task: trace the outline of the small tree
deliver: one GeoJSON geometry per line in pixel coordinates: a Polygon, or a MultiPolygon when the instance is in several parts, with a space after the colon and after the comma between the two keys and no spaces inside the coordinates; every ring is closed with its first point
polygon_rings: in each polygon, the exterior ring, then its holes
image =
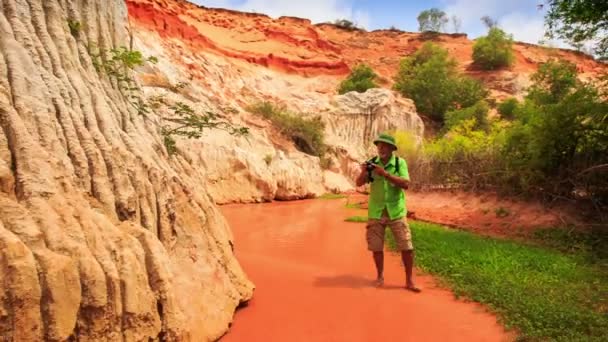
{"type": "Polygon", "coordinates": [[[398,91],[404,96],[413,99],[418,111],[439,121],[443,120],[445,112],[453,109],[471,106],[486,96],[487,92],[480,82],[460,76],[456,70],[457,62],[451,58],[446,50],[432,43],[425,43],[416,53],[401,60],[399,69],[395,79],[394,89],[398,91]]]}
{"type": "Polygon", "coordinates": [[[418,16],[417,19],[419,23],[419,31],[424,32],[430,31],[431,32],[441,32],[448,21],[446,13],[436,8],[430,8],[432,9],[422,11],[418,16]]]}
{"type": "Polygon", "coordinates": [[[497,69],[503,67],[510,66],[512,63],[514,58],[512,48],[513,40],[511,35],[507,35],[504,31],[496,27],[492,27],[489,31],[487,36],[478,38],[473,47],[473,59],[475,64],[479,65],[482,69],[489,70],[497,69]]]}
{"type": "Polygon", "coordinates": [[[452,15],[451,19],[453,27],[454,33],[459,33],[461,29],[462,22],[460,18],[455,15],[452,15]]]}
{"type": "Polygon", "coordinates": [[[443,115],[451,106],[453,101],[456,85],[454,80],[456,76],[456,61],[448,56],[448,51],[432,43],[425,43],[417,52],[412,55],[401,60],[399,69],[395,79],[395,83],[394,88],[403,95],[412,99],[416,105],[417,110],[439,121],[443,120],[443,115]]]}
{"type": "Polygon", "coordinates": [[[353,69],[347,79],[341,82],[338,91],[339,94],[343,94],[351,91],[355,91],[361,93],[365,92],[369,89],[378,87],[375,82],[377,75],[370,67],[364,64],[359,64],[353,69]]]}
{"type": "Polygon", "coordinates": [[[497,27],[498,22],[494,19],[489,16],[486,15],[486,16],[481,17],[481,20],[488,29],[491,29],[497,27]]]}

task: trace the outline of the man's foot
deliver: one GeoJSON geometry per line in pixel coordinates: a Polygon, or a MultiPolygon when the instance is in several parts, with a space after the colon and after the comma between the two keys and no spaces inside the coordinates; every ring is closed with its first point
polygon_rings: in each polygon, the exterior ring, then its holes
{"type": "Polygon", "coordinates": [[[407,289],[405,290],[411,291],[416,293],[420,293],[422,291],[421,288],[420,288],[413,284],[407,284],[405,288],[407,289]]]}
{"type": "Polygon", "coordinates": [[[376,287],[382,287],[384,285],[384,281],[383,277],[379,277],[379,279],[378,277],[374,283],[376,287]]]}

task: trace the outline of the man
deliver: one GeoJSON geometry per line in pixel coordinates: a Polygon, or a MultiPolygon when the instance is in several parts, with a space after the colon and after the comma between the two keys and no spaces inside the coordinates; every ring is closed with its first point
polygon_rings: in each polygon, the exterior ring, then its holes
{"type": "Polygon", "coordinates": [[[404,190],[408,189],[409,181],[409,175],[406,161],[393,155],[397,148],[394,138],[387,134],[380,134],[374,142],[377,148],[378,156],[372,159],[375,165],[372,175],[373,180],[369,180],[366,164],[361,165],[361,172],[356,181],[357,186],[362,186],[367,182],[371,182],[368,206],[368,220],[366,234],[368,249],[373,252],[373,257],[377,271],[376,286],[381,287],[384,282],[383,272],[384,256],[384,239],[385,227],[389,226],[392,231],[406,271],[406,289],[415,292],[421,291],[415,284],[413,277],[413,248],[410,229],[406,221],[406,211],[404,190]]]}

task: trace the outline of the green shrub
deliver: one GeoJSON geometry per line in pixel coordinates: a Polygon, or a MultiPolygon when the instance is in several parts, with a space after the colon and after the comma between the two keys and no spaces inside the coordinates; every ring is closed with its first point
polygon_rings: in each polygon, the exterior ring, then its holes
{"type": "Polygon", "coordinates": [[[378,87],[375,82],[377,75],[370,67],[364,64],[359,64],[352,70],[350,74],[345,80],[340,83],[338,90],[338,94],[344,94],[351,91],[362,93],[369,89],[378,87]]]}
{"type": "Polygon", "coordinates": [[[467,77],[459,77],[455,91],[454,100],[458,102],[458,103],[461,108],[469,107],[474,105],[481,100],[485,99],[489,95],[487,90],[480,81],[467,77]]]}
{"type": "Polygon", "coordinates": [[[500,104],[499,109],[502,116],[512,119],[511,121],[498,120],[487,122],[487,104],[480,102],[471,107],[447,112],[444,135],[426,144],[422,159],[425,165],[413,179],[432,185],[467,188],[488,187],[502,192],[539,196],[546,199],[575,199],[589,209],[588,213],[596,216],[590,219],[605,220],[608,204],[608,178],[606,174],[608,159],[608,101],[603,89],[596,85],[582,82],[577,79],[575,67],[568,62],[551,61],[542,65],[532,78],[534,82],[523,102],[519,103],[513,98],[500,104]]]}
{"type": "Polygon", "coordinates": [[[578,81],[570,63],[549,62],[541,67],[533,77],[535,81],[525,102],[516,111],[517,119],[509,132],[504,151],[509,165],[519,176],[512,176],[513,186],[527,192],[541,192],[562,197],[572,197],[575,189],[583,192],[600,203],[605,203],[608,199],[608,180],[596,166],[608,163],[608,123],[605,116],[608,111],[608,102],[594,86],[578,81]],[[583,172],[590,169],[595,172],[583,172]]]}
{"type": "Polygon", "coordinates": [[[290,138],[299,150],[305,153],[316,156],[323,157],[326,151],[326,146],[324,142],[324,132],[325,126],[320,117],[315,117],[310,119],[302,117],[302,115],[291,113],[284,109],[268,102],[263,102],[250,106],[249,111],[270,120],[277,129],[284,135],[290,138]]]}
{"type": "Polygon", "coordinates": [[[512,64],[514,58],[512,49],[513,39],[502,30],[496,27],[491,27],[487,36],[478,38],[473,47],[473,59],[475,64],[486,70],[491,70],[509,66],[512,64]]]}
{"type": "Polygon", "coordinates": [[[334,25],[345,30],[350,31],[359,30],[359,29],[352,21],[345,19],[338,19],[334,21],[334,25]]]}
{"type": "Polygon", "coordinates": [[[445,135],[426,144],[425,149],[425,157],[428,163],[428,167],[424,169],[425,173],[416,176],[419,182],[428,184],[420,184],[419,186],[435,185],[439,184],[443,186],[470,189],[490,188],[497,183],[497,178],[501,175],[495,172],[503,168],[499,153],[504,137],[504,133],[500,125],[494,122],[487,131],[475,129],[478,121],[473,117],[461,121],[450,129],[445,135]]]}
{"type": "Polygon", "coordinates": [[[403,95],[412,99],[415,103],[418,111],[423,113],[439,121],[443,120],[443,114],[451,107],[454,97],[456,86],[456,61],[448,56],[447,51],[432,43],[425,43],[416,53],[401,60],[398,72],[395,78],[395,83],[394,88],[403,95]]]}
{"type": "Polygon", "coordinates": [[[467,108],[451,111],[446,113],[445,120],[445,124],[444,128],[449,130],[451,128],[456,126],[462,122],[466,120],[474,119],[474,124],[473,129],[478,130],[489,130],[489,123],[487,115],[489,110],[488,104],[484,101],[480,101],[472,106],[467,108]]]}
{"type": "Polygon", "coordinates": [[[435,120],[442,121],[446,112],[453,109],[472,105],[486,96],[487,92],[480,82],[459,75],[456,68],[457,64],[455,60],[449,56],[446,50],[430,42],[424,44],[416,53],[401,60],[398,72],[395,78],[394,89],[398,91],[404,96],[413,99],[418,111],[429,116],[435,120]]]}
{"type": "Polygon", "coordinates": [[[519,102],[514,98],[509,98],[499,104],[498,108],[498,112],[499,112],[502,118],[509,119],[509,120],[514,119],[515,115],[515,112],[519,104],[519,102]]]}
{"type": "MultiPolygon", "coordinates": [[[[141,90],[132,73],[135,68],[142,65],[146,62],[157,63],[158,59],[153,56],[145,58],[140,51],[119,47],[108,51],[102,50],[97,54],[90,51],[94,67],[99,72],[104,72],[110,79],[114,81],[118,89],[136,110],[138,114],[145,116],[153,111],[159,111],[166,106],[170,111],[170,115],[160,117],[166,123],[160,129],[160,133],[163,138],[163,142],[168,154],[172,155],[177,152],[177,146],[174,136],[183,136],[189,138],[201,138],[204,129],[222,129],[233,135],[248,135],[248,128],[235,126],[230,122],[211,112],[199,113],[185,103],[179,102],[169,106],[165,97],[161,95],[151,97],[148,101],[142,96],[141,90]]],[[[181,89],[185,83],[180,83],[175,89],[181,89]]]]}
{"type": "Polygon", "coordinates": [[[264,160],[267,165],[270,165],[273,159],[273,155],[271,154],[267,154],[266,156],[265,154],[264,160]]]}
{"type": "Polygon", "coordinates": [[[82,27],[81,23],[79,21],[69,20],[68,21],[68,26],[70,30],[71,35],[75,38],[78,38],[82,27]]]}
{"type": "Polygon", "coordinates": [[[333,164],[332,159],[326,155],[320,157],[320,167],[324,170],[328,170],[332,168],[333,164]]]}

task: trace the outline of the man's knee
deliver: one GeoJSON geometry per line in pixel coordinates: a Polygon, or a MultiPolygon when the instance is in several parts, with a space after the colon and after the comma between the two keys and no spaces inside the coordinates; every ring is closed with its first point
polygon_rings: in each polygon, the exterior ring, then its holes
{"type": "Polygon", "coordinates": [[[367,245],[369,250],[373,252],[382,252],[384,248],[384,226],[379,222],[374,221],[370,221],[367,225],[366,234],[367,245]]]}
{"type": "Polygon", "coordinates": [[[395,222],[390,226],[393,233],[398,250],[403,251],[411,251],[414,249],[411,237],[411,233],[408,224],[402,220],[398,220],[400,221],[395,222]]]}

